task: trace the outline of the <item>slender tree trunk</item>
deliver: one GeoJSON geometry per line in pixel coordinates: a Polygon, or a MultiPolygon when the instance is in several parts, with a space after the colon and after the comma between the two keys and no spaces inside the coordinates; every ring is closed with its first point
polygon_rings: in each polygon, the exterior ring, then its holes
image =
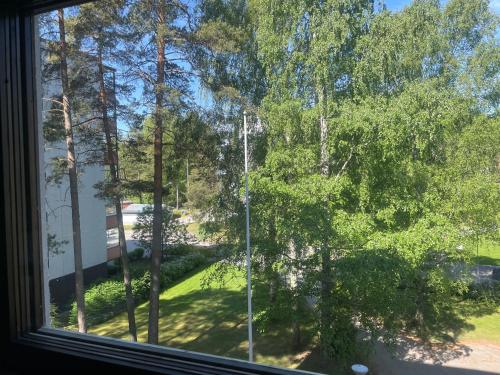
{"type": "MultiPolygon", "coordinates": [[[[277,293],[279,285],[279,273],[273,269],[273,265],[276,261],[275,255],[273,254],[266,259],[265,258],[266,266],[266,272],[269,276],[269,301],[271,305],[274,305],[277,299],[277,293]]],[[[269,239],[272,244],[276,244],[276,228],[274,218],[269,221],[269,239]]]]}
{"type": "Polygon", "coordinates": [[[299,317],[298,319],[299,311],[300,307],[298,297],[296,296],[292,308],[293,310],[294,317],[292,321],[292,346],[294,350],[299,350],[302,346],[302,338],[300,322],[299,317]]]}
{"type": "Polygon", "coordinates": [[[186,162],[186,195],[188,195],[189,189],[189,159],[187,159],[186,162]]]}
{"type": "Polygon", "coordinates": [[[179,185],[177,181],[176,186],[176,208],[178,211],[179,207],[179,185]]]}
{"type": "Polygon", "coordinates": [[[67,51],[65,31],[64,9],[58,9],[58,18],[60,38],[60,70],[62,86],[62,95],[64,122],[64,126],[66,135],[67,155],[70,194],[71,202],[72,223],[74,252],[75,274],[75,293],[76,297],[78,326],[79,332],[86,333],[87,329],[85,314],[84,285],[82,254],[80,221],[79,204],[77,171],[73,132],[72,127],[71,111],[69,101],[69,88],[67,59],[66,55],[67,51]]]}
{"type": "MultiPolygon", "coordinates": [[[[294,295],[292,299],[292,309],[291,313],[292,323],[292,346],[294,350],[300,348],[302,344],[301,329],[301,323],[299,315],[300,309],[300,289],[302,288],[301,281],[301,272],[299,268],[294,264],[289,272],[289,277],[290,287],[294,295]]],[[[301,249],[298,249],[293,239],[291,239],[288,244],[289,252],[294,260],[301,259],[302,255],[301,253],[301,249]]]]}
{"type": "Polygon", "coordinates": [[[332,277],[331,254],[328,246],[326,243],[321,250],[321,280],[320,303],[320,345],[322,353],[325,354],[328,352],[329,342],[329,332],[330,332],[333,319],[333,307],[331,302],[332,296],[332,277]]]}
{"type": "Polygon", "coordinates": [[[123,222],[122,210],[120,196],[117,190],[119,185],[118,165],[118,155],[113,146],[113,142],[111,134],[112,130],[107,111],[108,101],[104,79],[104,68],[102,60],[102,47],[98,41],[99,92],[101,109],[103,118],[103,124],[105,135],[108,160],[110,171],[113,194],[112,198],[115,206],[118,227],[120,251],[123,273],[123,279],[125,288],[128,319],[130,336],[132,341],[137,342],[137,334],[135,318],[135,304],[132,289],[127,248],[123,222]]]}
{"type": "Polygon", "coordinates": [[[163,1],[157,7],[157,30],[156,34],[157,56],[156,98],[154,140],[154,155],[153,220],[151,266],[151,280],[148,331],[148,342],[152,344],[158,344],[159,306],[160,282],[160,271],[162,240],[161,236],[162,220],[162,148],[163,123],[162,114],[163,92],[165,61],[165,40],[163,36],[162,29],[165,19],[163,1]]]}
{"type": "MultiPolygon", "coordinates": [[[[320,346],[323,353],[325,354],[329,345],[328,340],[329,333],[333,318],[332,311],[333,307],[331,302],[332,284],[332,266],[331,253],[329,245],[326,240],[321,249],[321,266],[320,319],[320,346]]],[[[322,176],[329,177],[328,135],[328,126],[326,118],[327,108],[327,97],[325,88],[322,86],[318,91],[318,104],[320,107],[320,172],[322,176]]]]}

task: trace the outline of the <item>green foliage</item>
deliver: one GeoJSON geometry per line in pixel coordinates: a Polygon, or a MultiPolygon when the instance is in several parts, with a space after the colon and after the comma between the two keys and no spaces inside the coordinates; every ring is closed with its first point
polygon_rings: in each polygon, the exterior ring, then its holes
{"type": "Polygon", "coordinates": [[[128,254],[129,260],[133,262],[141,259],[144,257],[144,252],[145,252],[143,248],[138,247],[128,254]]]}
{"type": "MultiPolygon", "coordinates": [[[[453,305],[466,294],[470,281],[462,265],[469,262],[479,240],[498,237],[500,199],[498,158],[500,138],[497,114],[498,45],[492,34],[498,19],[489,12],[486,0],[450,1],[444,7],[434,0],[416,1],[399,12],[375,11],[372,1],[341,1],[277,2],[269,0],[249,1],[249,13],[257,44],[256,55],[265,72],[266,94],[257,108],[262,127],[259,140],[265,144],[253,159],[250,173],[252,260],[255,277],[270,289],[268,304],[257,305],[254,314],[263,327],[285,311],[296,311],[307,296],[316,300],[311,309],[318,323],[328,309],[333,317],[328,326],[318,325],[318,334],[330,344],[326,352],[343,362],[355,357],[356,331],[363,330],[376,340],[380,335],[389,343],[403,330],[427,339],[445,336],[448,331],[458,331],[465,323],[453,305]],[[330,277],[321,272],[326,259],[332,264],[330,277]],[[329,294],[321,286],[331,282],[329,294]],[[327,155],[327,173],[321,165],[327,155]]],[[[226,224],[228,236],[239,244],[227,257],[227,264],[240,260],[244,242],[243,222],[242,183],[234,181],[224,186],[218,204],[234,210],[219,222],[226,224]]],[[[293,325],[292,312],[284,320],[293,325]]],[[[235,170],[224,166],[229,177],[235,170]]],[[[220,266],[218,272],[227,272],[227,267],[220,266]]]]}
{"type": "MultiPolygon", "coordinates": [[[[162,243],[162,252],[167,256],[169,246],[176,245],[186,242],[187,236],[186,226],[179,223],[179,215],[175,215],[170,209],[162,209],[162,229],[161,233],[162,243]]],[[[138,215],[136,223],[134,225],[134,230],[133,237],[138,240],[142,248],[149,252],[151,251],[153,226],[153,207],[146,207],[140,215],[138,215]]]]}
{"type": "MultiPolygon", "coordinates": [[[[163,197],[166,202],[186,203],[211,219],[203,223],[206,234],[223,232],[224,239],[235,244],[224,253],[226,259],[210,270],[206,283],[228,279],[241,261],[245,245],[242,167],[241,110],[255,111],[249,118],[252,266],[261,294],[254,313],[258,329],[263,332],[277,322],[292,326],[295,332],[313,319],[326,353],[345,363],[357,356],[357,334],[362,330],[375,340],[381,336],[390,343],[404,330],[424,338],[443,337],[450,331],[456,333],[465,325],[455,306],[460,299],[487,295],[470,287],[470,279],[464,270],[479,242],[498,240],[500,215],[499,160],[500,128],[498,119],[500,51],[495,35],[499,18],[489,12],[487,0],[451,0],[442,6],[438,0],[417,0],[398,12],[378,9],[372,0],[313,0],[309,1],[241,0],[203,0],[195,10],[194,26],[179,8],[167,8],[165,24],[160,25],[151,17],[152,3],[134,2],[125,8],[131,33],[123,44],[135,47],[121,60],[138,79],[156,70],[152,59],[144,60],[142,52],[155,49],[149,42],[177,35],[179,39],[170,52],[194,66],[206,87],[213,91],[213,109],[203,114],[185,108],[190,89],[184,65],[171,61],[169,83],[144,80],[144,98],[154,100],[156,93],[163,93],[163,110],[156,114],[162,119],[164,168],[163,197]],[[183,33],[176,34],[178,23],[189,25],[183,33]]],[[[137,117],[125,143],[120,148],[125,192],[149,202],[152,193],[154,116],[137,117]]],[[[164,258],[175,259],[161,266],[161,284],[164,288],[204,262],[203,257],[184,245],[185,228],[178,223],[179,212],[164,209],[162,232],[164,258]]],[[[111,315],[124,308],[124,291],[118,282],[112,282],[88,291],[88,316],[111,315]]],[[[134,235],[147,252],[151,247],[152,211],[141,214],[134,235]]],[[[139,302],[148,298],[149,274],[142,269],[134,279],[134,294],[139,302]]],[[[56,111],[43,126],[47,141],[63,136],[56,111]]],[[[54,181],[62,176],[66,165],[54,159],[54,181]]],[[[88,103],[72,103],[78,116],[88,103]]],[[[80,77],[74,77],[75,90],[80,77]]],[[[90,35],[92,28],[80,32],[90,35]]]]}
{"type": "Polygon", "coordinates": [[[65,325],[61,316],[59,309],[56,304],[52,303],[50,305],[50,318],[51,326],[55,328],[63,328],[65,325]]]}
{"type": "Polygon", "coordinates": [[[162,288],[166,288],[168,286],[172,284],[172,282],[178,280],[184,275],[198,267],[206,263],[206,258],[199,254],[191,254],[174,261],[165,263],[161,265],[160,276],[160,284],[162,288]]]}
{"type": "MultiPolygon", "coordinates": [[[[99,323],[110,318],[125,308],[125,291],[123,282],[113,280],[96,284],[96,285],[85,291],[85,303],[87,324],[90,325],[99,323]]],[[[69,320],[70,324],[75,324],[77,320],[77,312],[76,303],[73,303],[72,306],[69,320]]]]}
{"type": "MultiPolygon", "coordinates": [[[[87,322],[89,326],[95,325],[108,320],[126,309],[126,299],[124,286],[122,281],[113,279],[97,283],[89,288],[85,292],[85,303],[87,318],[87,322]]],[[[165,288],[181,278],[189,272],[199,267],[207,262],[206,258],[199,254],[191,254],[170,262],[162,264],[160,274],[161,284],[161,288],[165,288]]],[[[136,275],[132,280],[132,290],[136,305],[145,301],[149,298],[150,286],[150,273],[147,271],[140,275],[136,275]]],[[[76,302],[72,302],[69,320],[69,324],[76,324],[77,316],[76,302]]]]}

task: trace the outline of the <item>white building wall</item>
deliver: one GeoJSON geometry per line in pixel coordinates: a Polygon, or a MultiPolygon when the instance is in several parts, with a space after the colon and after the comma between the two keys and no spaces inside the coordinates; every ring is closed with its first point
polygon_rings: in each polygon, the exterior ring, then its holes
{"type": "MultiPolygon", "coordinates": [[[[103,263],[107,261],[106,242],[106,226],[105,201],[94,197],[97,192],[92,186],[104,178],[104,169],[99,166],[86,167],[79,177],[79,202],[81,229],[83,267],[88,268],[103,263]]],[[[68,179],[66,177],[60,185],[46,184],[46,203],[47,233],[55,236],[55,240],[67,242],[60,246],[59,251],[55,252],[49,249],[48,268],[49,279],[57,278],[74,272],[73,234],[72,230],[71,207],[68,179]]]]}
{"type": "MultiPolygon", "coordinates": [[[[43,159],[41,182],[43,186],[41,190],[43,194],[41,199],[45,201],[41,218],[45,218],[45,232],[49,235],[55,235],[55,241],[63,242],[56,252],[46,246],[46,279],[51,280],[75,272],[74,261],[71,207],[68,176],[64,176],[60,184],[53,182],[47,182],[47,178],[52,174],[52,157],[66,157],[67,149],[64,141],[53,143],[43,142],[43,159]]],[[[94,188],[95,184],[104,180],[104,165],[93,165],[78,169],[79,207],[80,213],[83,265],[84,269],[107,262],[106,237],[106,214],[105,201],[94,196],[98,191],[94,188]]],[[[47,99],[55,95],[60,95],[62,91],[60,81],[56,79],[49,82],[43,82],[41,90],[42,118],[45,119],[52,103],[47,99]]],[[[79,150],[77,142],[75,148],[78,159],[79,150]]],[[[39,129],[41,135],[42,129],[39,129]]]]}

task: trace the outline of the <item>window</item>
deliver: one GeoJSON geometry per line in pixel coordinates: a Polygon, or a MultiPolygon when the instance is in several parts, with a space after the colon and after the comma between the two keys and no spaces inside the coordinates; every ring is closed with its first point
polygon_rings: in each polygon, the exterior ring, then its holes
{"type": "MultiPolygon", "coordinates": [[[[41,356],[40,347],[54,357],[76,358],[87,367],[90,361],[151,372],[285,374],[301,370],[342,373],[389,366],[372,349],[388,354],[392,344],[403,353],[411,345],[435,359],[460,368],[464,356],[453,342],[480,354],[482,349],[471,336],[495,344],[496,335],[481,327],[498,318],[499,174],[498,77],[496,19],[480,0],[465,8],[460,0],[445,3],[410,1],[401,9],[360,2],[319,1],[288,3],[269,1],[185,1],[105,0],[78,4],[50,2],[10,9],[1,19],[1,73],[2,160],[5,236],[5,259],[0,259],[8,303],[9,341],[13,349],[41,356]]],[[[475,371],[493,371],[500,354],[496,353],[475,371]]],[[[405,364],[423,372],[434,365],[405,359],[405,364]]]]}

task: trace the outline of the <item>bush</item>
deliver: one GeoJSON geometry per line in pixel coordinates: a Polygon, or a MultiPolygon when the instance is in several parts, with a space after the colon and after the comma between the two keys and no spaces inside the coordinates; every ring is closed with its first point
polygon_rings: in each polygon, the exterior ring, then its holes
{"type": "Polygon", "coordinates": [[[114,261],[111,261],[107,263],[107,271],[108,275],[113,276],[118,274],[121,270],[121,266],[114,261]]]}
{"type": "Polygon", "coordinates": [[[151,276],[149,270],[143,274],[143,277],[132,279],[132,291],[134,296],[134,300],[136,304],[138,304],[148,299],[149,297],[151,276]]]}
{"type": "Polygon", "coordinates": [[[493,280],[489,282],[477,283],[471,284],[465,294],[465,298],[471,300],[482,302],[490,302],[500,304],[500,282],[498,282],[493,280]]]}
{"type": "MultiPolygon", "coordinates": [[[[85,291],[85,301],[86,317],[88,326],[99,324],[111,318],[126,309],[126,299],[124,286],[122,280],[108,280],[92,286],[85,291]]],[[[161,288],[166,288],[173,282],[178,280],[187,273],[193,270],[206,262],[206,258],[199,254],[192,254],[162,265],[160,275],[161,288]]],[[[150,288],[150,272],[146,270],[141,277],[137,277],[132,280],[132,290],[135,303],[138,304],[145,301],[149,298],[150,288]]],[[[77,311],[76,302],[72,302],[69,320],[70,324],[77,324],[77,311]]]]}
{"type": "Polygon", "coordinates": [[[144,257],[144,249],[140,247],[139,247],[135,249],[128,254],[129,260],[133,262],[141,259],[144,257]]]}
{"type": "Polygon", "coordinates": [[[57,328],[62,328],[64,327],[64,323],[60,312],[56,304],[52,303],[50,305],[50,313],[51,323],[52,327],[57,328]]]}
{"type": "Polygon", "coordinates": [[[173,261],[162,264],[160,272],[160,282],[161,288],[165,288],[169,286],[174,281],[178,280],[187,273],[195,269],[205,263],[206,261],[205,257],[199,254],[191,254],[173,261]]]}
{"type": "MultiPolygon", "coordinates": [[[[125,308],[125,290],[122,282],[115,280],[110,280],[95,285],[85,291],[85,308],[87,323],[90,326],[104,321],[112,317],[125,308]]],[[[77,320],[77,309],[76,302],[73,302],[69,320],[70,324],[76,324],[77,320]]]]}

